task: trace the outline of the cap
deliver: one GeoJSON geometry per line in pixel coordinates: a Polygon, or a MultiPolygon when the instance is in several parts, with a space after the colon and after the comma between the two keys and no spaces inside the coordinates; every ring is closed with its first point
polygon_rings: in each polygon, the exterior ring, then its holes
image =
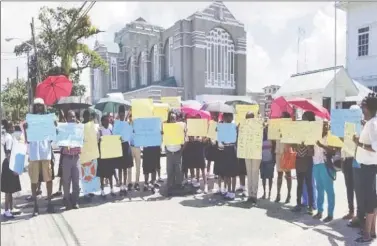
{"type": "Polygon", "coordinates": [[[43,99],[41,98],[35,98],[33,103],[36,104],[40,104],[44,105],[45,104],[43,99]]]}

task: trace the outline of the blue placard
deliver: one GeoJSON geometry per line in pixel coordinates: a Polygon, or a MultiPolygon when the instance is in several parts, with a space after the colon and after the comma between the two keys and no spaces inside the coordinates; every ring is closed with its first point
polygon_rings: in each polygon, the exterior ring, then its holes
{"type": "Polygon", "coordinates": [[[219,123],[217,126],[217,139],[219,142],[228,143],[235,143],[237,138],[237,128],[235,124],[233,123],[219,123]]]}
{"type": "Polygon", "coordinates": [[[162,141],[161,128],[161,119],[159,118],[139,118],[134,120],[133,125],[134,134],[133,135],[133,143],[135,147],[144,147],[161,146],[162,141]]]}
{"type": "Polygon", "coordinates": [[[120,135],[122,139],[123,142],[130,141],[131,141],[131,137],[133,132],[133,128],[132,127],[129,123],[125,121],[115,120],[113,130],[113,135],[120,135]]]}
{"type": "Polygon", "coordinates": [[[55,141],[56,139],[55,115],[56,114],[27,114],[26,117],[26,121],[28,125],[26,132],[27,134],[27,141],[29,142],[44,141],[44,140],[55,141]]]}
{"type": "Polygon", "coordinates": [[[23,173],[25,165],[26,159],[27,146],[23,143],[20,143],[16,141],[13,141],[10,159],[9,162],[9,169],[16,173],[20,175],[23,173]]]}
{"type": "Polygon", "coordinates": [[[361,109],[332,109],[331,112],[331,133],[336,136],[340,137],[344,137],[344,133],[345,123],[347,122],[352,123],[356,125],[356,133],[359,135],[361,131],[361,127],[362,113],[361,109]]]}
{"type": "Polygon", "coordinates": [[[56,146],[75,147],[81,147],[83,146],[84,138],[84,126],[83,124],[71,123],[59,123],[58,128],[58,133],[56,139],[56,146]]]}

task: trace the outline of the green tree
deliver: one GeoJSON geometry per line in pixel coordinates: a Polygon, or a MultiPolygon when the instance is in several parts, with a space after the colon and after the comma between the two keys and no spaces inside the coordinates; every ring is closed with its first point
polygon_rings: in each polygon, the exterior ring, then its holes
{"type": "Polygon", "coordinates": [[[1,101],[5,111],[11,113],[13,120],[18,120],[24,118],[28,110],[28,85],[26,81],[22,79],[14,79],[14,80],[5,84],[1,92],[1,101]]]}
{"type": "MultiPolygon", "coordinates": [[[[37,38],[38,63],[42,80],[51,75],[64,75],[70,78],[73,82],[73,86],[72,95],[83,96],[86,90],[85,86],[79,84],[79,78],[82,71],[87,68],[91,67],[96,68],[100,67],[106,71],[109,69],[106,61],[102,59],[98,53],[92,50],[83,42],[87,39],[101,32],[99,29],[92,25],[89,14],[82,15],[80,8],[70,8],[68,9],[61,7],[55,9],[44,7],[40,9],[38,18],[41,23],[41,30],[37,38]]],[[[31,51],[30,47],[25,43],[15,47],[14,51],[17,55],[21,55],[31,51]]],[[[37,84],[32,84],[34,90],[37,84]]]]}

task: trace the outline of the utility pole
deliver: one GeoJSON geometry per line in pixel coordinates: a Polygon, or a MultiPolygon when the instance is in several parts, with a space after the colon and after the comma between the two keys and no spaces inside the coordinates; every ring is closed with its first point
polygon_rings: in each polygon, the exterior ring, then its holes
{"type": "MultiPolygon", "coordinates": [[[[37,75],[37,83],[41,81],[40,69],[39,68],[38,55],[36,43],[35,33],[34,18],[32,18],[32,20],[30,24],[31,28],[32,40],[32,44],[34,48],[35,61],[36,65],[37,75]]],[[[31,85],[31,98],[34,98],[35,91],[37,84],[33,85],[31,85]]]]}
{"type": "Polygon", "coordinates": [[[16,70],[16,79],[18,82],[19,78],[19,69],[17,65],[16,70]]]}
{"type": "Polygon", "coordinates": [[[337,68],[336,70],[337,62],[337,1],[334,1],[334,66],[333,91],[333,97],[331,101],[331,108],[334,109],[336,108],[336,100],[337,92],[336,94],[337,88],[336,78],[337,72],[337,68]]]}

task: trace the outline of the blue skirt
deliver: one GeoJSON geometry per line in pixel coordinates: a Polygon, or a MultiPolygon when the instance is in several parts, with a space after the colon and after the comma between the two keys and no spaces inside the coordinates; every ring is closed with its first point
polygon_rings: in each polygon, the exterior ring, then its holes
{"type": "Polygon", "coordinates": [[[274,171],[275,163],[273,161],[269,161],[265,162],[262,161],[261,163],[260,170],[261,179],[272,179],[274,176],[274,171]]]}

